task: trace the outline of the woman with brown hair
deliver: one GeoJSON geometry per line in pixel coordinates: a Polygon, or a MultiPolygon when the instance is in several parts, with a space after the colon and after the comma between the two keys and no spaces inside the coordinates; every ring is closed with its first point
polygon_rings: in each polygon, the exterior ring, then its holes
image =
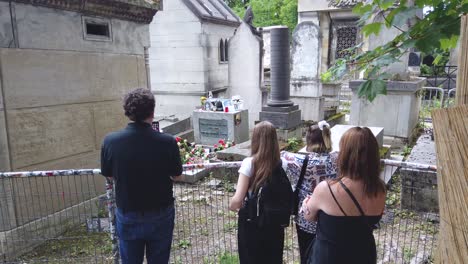
{"type": "MultiPolygon", "coordinates": [[[[267,263],[271,264],[282,263],[284,239],[284,226],[276,225],[270,225],[260,226],[250,218],[250,207],[246,204],[251,201],[251,197],[257,195],[266,182],[271,182],[274,177],[279,177],[284,176],[286,186],[292,193],[291,186],[284,171],[285,163],[281,161],[276,131],[275,127],[270,123],[265,121],[256,125],[253,131],[251,142],[251,157],[244,159],[239,170],[239,175],[236,192],[230,202],[229,209],[233,211],[238,211],[238,241],[240,264],[247,264],[267,263]]],[[[289,211],[286,219],[289,224],[289,211]]]]}
{"type": "MultiPolygon", "coordinates": [[[[331,153],[332,149],[330,125],[325,121],[320,121],[318,124],[310,126],[306,134],[306,149],[309,153],[306,155],[287,152],[285,151],[281,152],[281,157],[287,161],[287,166],[286,173],[291,182],[295,187],[295,194],[297,197],[296,201],[299,208],[307,196],[311,195],[316,187],[321,181],[336,178],[337,174],[337,166],[336,164],[338,152],[331,153]]],[[[295,219],[301,262],[302,264],[306,263],[307,251],[310,244],[315,237],[316,231],[316,223],[305,220],[303,213],[296,213],[295,219]]]]}
{"type": "Polygon", "coordinates": [[[316,188],[311,197],[306,198],[301,209],[304,213],[304,217],[309,220],[317,220],[317,236],[309,248],[308,263],[317,264],[348,263],[356,263],[365,264],[376,263],[376,247],[373,232],[374,227],[380,220],[385,206],[386,190],[384,182],[379,178],[380,170],[380,164],[379,149],[377,141],[369,128],[354,127],[345,133],[340,142],[340,152],[338,158],[338,166],[340,177],[336,180],[321,182],[316,188]]]}

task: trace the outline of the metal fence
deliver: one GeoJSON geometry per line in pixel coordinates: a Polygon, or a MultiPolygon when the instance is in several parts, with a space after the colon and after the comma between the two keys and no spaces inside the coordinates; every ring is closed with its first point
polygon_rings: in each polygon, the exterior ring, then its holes
{"type": "Polygon", "coordinates": [[[447,92],[448,90],[456,88],[457,69],[458,70],[457,66],[451,65],[445,66],[431,66],[429,74],[421,74],[421,77],[426,77],[426,84],[431,87],[438,87],[442,88],[447,92]]]}
{"type": "MultiPolygon", "coordinates": [[[[117,245],[113,225],[113,190],[111,181],[106,185],[105,178],[99,175],[99,170],[71,170],[67,171],[0,173],[0,263],[118,263],[117,245]]],[[[176,199],[176,216],[173,245],[171,255],[171,263],[238,263],[237,250],[237,215],[227,210],[229,199],[233,196],[239,162],[184,166],[185,172],[191,178],[204,173],[206,177],[194,183],[176,183],[174,187],[176,199]]],[[[389,183],[389,189],[386,210],[379,227],[374,233],[377,243],[379,263],[430,263],[436,246],[436,237],[438,229],[437,190],[434,178],[436,167],[430,166],[385,160],[382,175],[389,183]],[[423,201],[435,202],[428,204],[423,201]]],[[[284,250],[284,263],[299,263],[297,239],[293,224],[287,229],[284,250]]]]}

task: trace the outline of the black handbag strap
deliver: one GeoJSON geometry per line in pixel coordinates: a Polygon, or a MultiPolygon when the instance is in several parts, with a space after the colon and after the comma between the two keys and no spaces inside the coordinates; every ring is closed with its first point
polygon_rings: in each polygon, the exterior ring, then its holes
{"type": "Polygon", "coordinates": [[[296,187],[295,192],[296,196],[297,196],[299,192],[299,188],[300,188],[304,179],[306,171],[308,164],[309,159],[309,155],[307,154],[304,159],[303,164],[301,171],[296,187]]]}

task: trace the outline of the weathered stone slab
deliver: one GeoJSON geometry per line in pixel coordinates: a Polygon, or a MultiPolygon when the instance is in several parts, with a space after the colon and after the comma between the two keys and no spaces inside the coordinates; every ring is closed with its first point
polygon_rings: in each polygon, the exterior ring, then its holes
{"type": "MultiPolygon", "coordinates": [[[[350,129],[357,126],[347,125],[335,125],[335,126],[331,128],[332,152],[333,151],[339,151],[339,143],[343,134],[347,132],[350,129]]],[[[384,146],[383,145],[383,140],[384,128],[380,127],[369,127],[369,128],[377,139],[377,141],[380,147],[384,146]]],[[[307,153],[306,148],[305,146],[304,148],[299,151],[301,153],[307,153]]]]}
{"type": "MultiPolygon", "coordinates": [[[[438,212],[439,209],[438,204],[437,177],[437,173],[433,172],[409,169],[402,168],[401,171],[402,184],[401,199],[401,204],[402,208],[407,209],[430,212],[438,212]]],[[[431,139],[430,135],[423,135],[418,139],[407,160],[409,162],[436,165],[436,154],[435,143],[431,139]]]]}
{"type": "Polygon", "coordinates": [[[10,110],[8,113],[9,123],[8,132],[11,136],[10,152],[11,152],[13,169],[24,167],[81,153],[89,152],[95,150],[95,139],[93,113],[91,105],[81,104],[83,105],[69,105],[39,108],[31,108],[23,110],[10,110]]]}
{"type": "Polygon", "coordinates": [[[392,81],[388,82],[387,95],[378,95],[372,103],[363,98],[359,98],[357,88],[364,81],[360,80],[350,82],[350,87],[353,93],[351,108],[350,124],[362,126],[367,126],[384,127],[386,136],[390,136],[404,138],[409,138],[411,137],[418,122],[421,99],[417,92],[421,89],[426,80],[418,79],[411,82],[398,82],[392,81]]]}
{"type": "Polygon", "coordinates": [[[307,96],[318,97],[322,96],[319,81],[320,52],[321,42],[320,29],[318,25],[311,21],[307,21],[299,24],[295,29],[293,35],[293,41],[291,59],[292,57],[291,70],[291,96],[307,96]]]}
{"type": "Polygon", "coordinates": [[[194,183],[206,177],[210,174],[210,170],[206,169],[194,169],[192,170],[187,170],[183,172],[183,177],[182,182],[190,183],[194,183]]]}
{"type": "Polygon", "coordinates": [[[13,36],[11,24],[11,19],[10,14],[9,3],[7,2],[0,2],[0,28],[3,30],[0,30],[0,48],[3,47],[7,48],[10,47],[13,41],[13,36]]]}
{"type": "Polygon", "coordinates": [[[123,113],[123,109],[121,101],[115,101],[113,102],[107,102],[95,104],[92,105],[93,114],[93,118],[95,133],[95,149],[100,151],[102,141],[107,134],[114,131],[122,129],[126,126],[129,121],[127,117],[123,113]]]}
{"type": "Polygon", "coordinates": [[[260,121],[268,121],[272,123],[276,128],[281,129],[286,129],[286,130],[294,128],[300,125],[302,121],[301,118],[301,110],[293,110],[295,111],[285,112],[276,112],[264,111],[260,112],[260,121]]]}
{"type": "Polygon", "coordinates": [[[18,109],[34,107],[105,101],[110,100],[121,100],[122,95],[130,89],[136,88],[144,82],[138,81],[144,77],[139,76],[138,69],[144,70],[144,65],[138,66],[137,56],[130,55],[100,54],[75,52],[19,49],[0,49],[1,63],[9,67],[2,67],[5,99],[8,109],[18,109]]]}
{"type": "Polygon", "coordinates": [[[316,122],[320,121],[324,119],[324,108],[325,98],[323,97],[311,97],[291,96],[291,100],[300,107],[301,110],[302,120],[311,121],[316,121],[316,122]]]}
{"type": "Polygon", "coordinates": [[[150,25],[117,19],[111,19],[101,18],[102,20],[110,23],[110,27],[111,41],[92,41],[86,40],[83,36],[83,17],[87,17],[77,12],[73,12],[43,7],[36,5],[15,3],[15,11],[18,37],[21,49],[58,50],[72,50],[82,52],[97,52],[135,54],[143,55],[144,47],[149,46],[149,26],[150,25]]]}
{"type": "Polygon", "coordinates": [[[216,154],[218,159],[225,161],[241,161],[247,157],[251,156],[251,149],[250,151],[251,142],[249,139],[248,141],[238,144],[230,148],[220,151],[219,150],[216,154]]]}
{"type": "Polygon", "coordinates": [[[241,143],[247,141],[249,138],[249,128],[248,111],[244,110],[237,112],[217,112],[199,111],[197,110],[193,112],[192,118],[195,136],[195,142],[199,144],[212,145],[217,144],[220,139],[228,140],[237,143],[241,143]]]}

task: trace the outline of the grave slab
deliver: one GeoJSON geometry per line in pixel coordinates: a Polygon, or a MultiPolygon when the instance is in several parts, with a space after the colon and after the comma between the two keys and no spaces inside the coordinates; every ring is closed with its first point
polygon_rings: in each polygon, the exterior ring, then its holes
{"type": "MultiPolygon", "coordinates": [[[[401,173],[402,186],[401,195],[401,207],[404,209],[408,209],[426,212],[439,212],[437,184],[437,172],[408,169],[402,168],[401,173]]],[[[437,164],[436,150],[434,141],[432,141],[430,135],[422,135],[417,141],[406,161],[416,163],[435,165],[437,164]]]]}
{"type": "Polygon", "coordinates": [[[216,112],[195,110],[192,116],[195,140],[196,144],[211,145],[217,144],[220,139],[228,140],[237,143],[241,143],[247,141],[249,138],[249,119],[248,110],[243,110],[235,112],[216,112]]]}
{"type": "MultiPolygon", "coordinates": [[[[357,126],[347,125],[335,125],[335,126],[331,128],[332,152],[333,151],[339,151],[339,143],[343,134],[347,132],[350,129],[357,126]]],[[[380,148],[383,147],[383,140],[384,128],[382,127],[369,127],[369,128],[377,139],[380,148]]],[[[299,151],[299,153],[307,153],[306,148],[306,146],[299,151]]]]}
{"type": "Polygon", "coordinates": [[[250,140],[247,141],[236,145],[227,149],[220,151],[217,152],[217,159],[225,161],[241,161],[245,158],[250,156],[251,152],[250,148],[251,142],[250,140]]]}

